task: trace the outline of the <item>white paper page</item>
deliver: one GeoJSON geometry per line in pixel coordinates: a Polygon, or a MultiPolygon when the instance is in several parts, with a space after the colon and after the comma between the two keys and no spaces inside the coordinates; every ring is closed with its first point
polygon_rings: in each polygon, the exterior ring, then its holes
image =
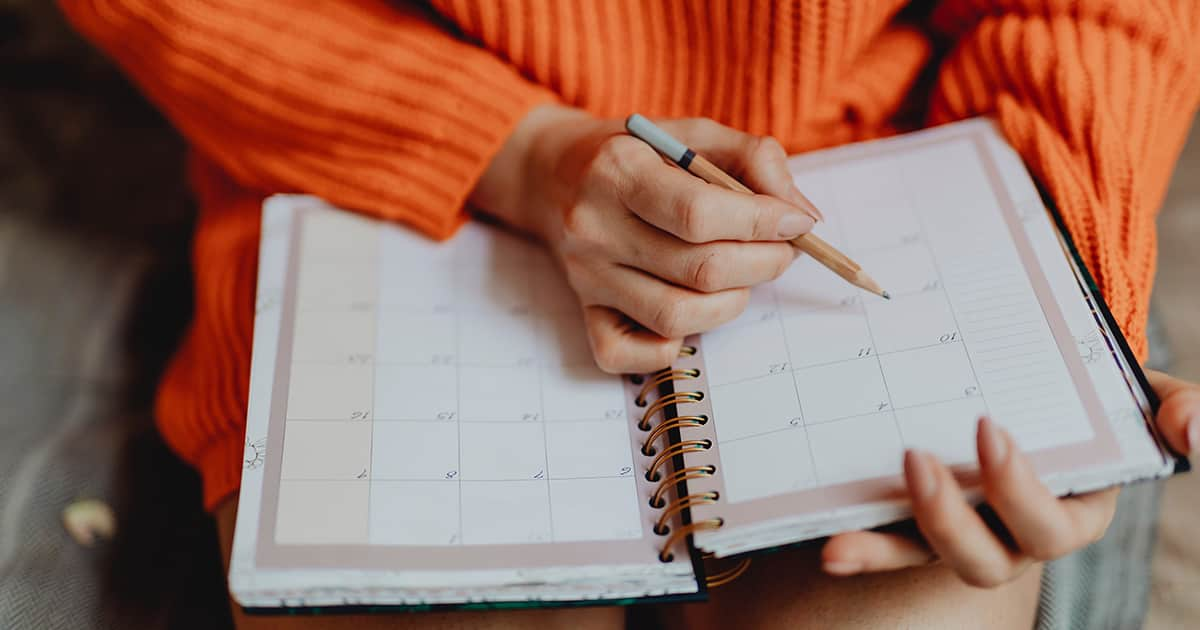
{"type": "Polygon", "coordinates": [[[649,531],[654,517],[639,496],[649,484],[636,473],[627,411],[634,386],[597,369],[590,355],[576,303],[550,258],[531,243],[495,228],[470,223],[448,243],[435,243],[409,230],[331,208],[314,199],[281,197],[267,204],[248,436],[257,457],[247,463],[231,578],[235,591],[303,593],[308,606],[321,599],[310,590],[324,585],[344,595],[368,587],[373,596],[418,602],[625,597],[696,590],[686,553],[670,564],[657,561],[661,538],[649,531]],[[528,584],[565,580],[562,585],[533,587],[528,584]]]}
{"type": "MultiPolygon", "coordinates": [[[[793,159],[795,182],[828,217],[815,231],[857,261],[893,296],[890,301],[863,292],[804,256],[776,282],[755,289],[749,308],[738,320],[702,336],[700,343],[708,397],[716,446],[707,453],[687,454],[687,465],[717,465],[720,478],[689,483],[689,492],[720,491],[721,503],[693,509],[693,518],[725,517],[727,529],[792,515],[829,514],[874,502],[899,504],[903,450],[925,448],[952,465],[975,466],[975,421],[986,414],[1008,429],[1044,474],[1121,462],[1111,413],[1117,407],[1136,415],[1139,407],[1109,356],[1086,365],[1079,356],[1082,340],[1098,331],[1057,243],[1037,196],[1013,155],[997,153],[994,128],[977,120],[891,141],[793,159]],[[1072,309],[1064,312],[1056,296],[1065,293],[1072,309]],[[1048,277],[1037,261],[1055,264],[1048,277]]],[[[1153,454],[1154,442],[1135,418],[1124,423],[1124,432],[1142,432],[1131,448],[1153,454]]],[[[705,532],[697,539],[717,539],[724,534],[705,532]]]]}

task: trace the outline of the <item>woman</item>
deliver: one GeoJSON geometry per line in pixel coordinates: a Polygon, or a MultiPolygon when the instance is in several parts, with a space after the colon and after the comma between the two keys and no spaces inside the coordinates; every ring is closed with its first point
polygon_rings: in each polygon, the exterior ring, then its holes
{"type": "MultiPolygon", "coordinates": [[[[117,60],[190,140],[195,151],[191,174],[202,211],[195,240],[196,314],[189,333],[160,388],[157,417],[164,437],[203,473],[206,506],[216,512],[228,555],[242,451],[260,202],[266,193],[301,191],[447,239],[467,218],[467,205],[531,233],[555,253],[585,309],[588,332],[598,364],[611,372],[642,371],[664,367],[685,336],[736,317],[751,286],[777,276],[793,257],[783,240],[812,228],[812,207],[792,185],[783,161],[786,154],[891,133],[907,112],[926,110],[929,125],[977,114],[991,115],[1056,200],[1081,253],[1138,354],[1145,356],[1144,327],[1154,259],[1154,215],[1200,94],[1200,11],[1184,0],[1138,3],[1017,0],[949,0],[934,8],[827,0],[768,2],[457,0],[399,3],[380,0],[62,0],[77,27],[117,60]],[[744,197],[721,191],[663,165],[647,147],[618,135],[620,118],[635,110],[660,119],[673,133],[766,195],[744,197]],[[945,57],[934,62],[934,40],[948,44],[945,57]]],[[[664,618],[700,625],[1029,627],[1037,598],[1039,562],[1076,550],[1101,534],[1112,515],[1116,490],[1056,501],[1036,480],[1004,434],[985,423],[978,436],[987,496],[1011,535],[1009,542],[983,524],[940,464],[910,457],[905,469],[924,541],[865,531],[832,538],[818,558],[802,550],[766,557],[731,588],[715,591],[712,603],[671,610],[664,618]]],[[[238,618],[241,627],[541,625],[621,627],[622,610],[600,609],[355,618],[238,618]]],[[[1165,402],[1158,421],[1175,449],[1200,447],[1199,389],[1155,373],[1153,383],[1165,402]]]]}

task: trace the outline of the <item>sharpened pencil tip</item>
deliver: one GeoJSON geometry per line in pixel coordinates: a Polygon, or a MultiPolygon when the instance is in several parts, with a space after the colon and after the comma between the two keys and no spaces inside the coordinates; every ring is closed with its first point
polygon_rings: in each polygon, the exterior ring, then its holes
{"type": "Polygon", "coordinates": [[[890,295],[887,291],[883,291],[881,292],[881,296],[885,299],[889,300],[891,299],[890,295]]]}

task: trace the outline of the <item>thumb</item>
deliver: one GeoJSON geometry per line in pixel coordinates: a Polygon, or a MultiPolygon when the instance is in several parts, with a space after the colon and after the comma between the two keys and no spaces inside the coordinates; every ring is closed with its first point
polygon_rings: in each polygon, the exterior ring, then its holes
{"type": "Polygon", "coordinates": [[[1200,452],[1200,386],[1168,375],[1158,371],[1146,370],[1146,377],[1161,401],[1156,418],[1157,427],[1172,448],[1179,453],[1183,454],[1200,452]]]}

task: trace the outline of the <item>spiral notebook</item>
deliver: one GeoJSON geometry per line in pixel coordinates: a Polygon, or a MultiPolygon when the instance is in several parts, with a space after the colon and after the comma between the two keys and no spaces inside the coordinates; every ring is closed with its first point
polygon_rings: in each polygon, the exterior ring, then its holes
{"type": "Polygon", "coordinates": [[[860,261],[893,296],[891,302],[860,292],[803,256],[778,281],[755,288],[745,314],[719,329],[688,339],[676,365],[656,374],[620,377],[599,372],[591,358],[575,299],[549,256],[536,245],[501,229],[472,222],[448,243],[433,243],[403,227],[374,221],[304,196],[273,196],[264,206],[245,462],[229,578],[232,594],[247,609],[518,605],[704,598],[706,579],[701,554],[724,558],[908,517],[900,476],[903,449],[922,447],[951,462],[969,487],[973,477],[975,420],[985,412],[1009,430],[1051,488],[1061,495],[1168,475],[1187,465],[1166,451],[1149,422],[1155,403],[1122,337],[1016,155],[986,120],[974,120],[893,138],[794,157],[790,164],[798,185],[826,214],[819,235],[860,261]]]}

